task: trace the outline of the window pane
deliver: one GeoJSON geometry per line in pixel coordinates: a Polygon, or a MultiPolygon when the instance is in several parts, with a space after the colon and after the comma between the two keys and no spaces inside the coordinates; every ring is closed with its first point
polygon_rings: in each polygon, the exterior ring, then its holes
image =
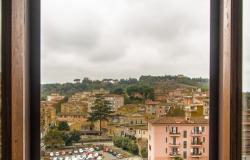
{"type": "Polygon", "coordinates": [[[250,159],[250,82],[250,44],[249,46],[250,38],[250,34],[249,29],[250,25],[250,21],[248,17],[250,16],[250,4],[248,0],[244,0],[243,11],[243,111],[242,118],[243,116],[242,137],[242,152],[243,160],[247,160],[250,159]]]}
{"type": "Polygon", "coordinates": [[[209,21],[209,0],[105,0],[101,1],[95,0],[42,0],[42,75],[41,120],[41,142],[42,158],[77,157],[85,157],[101,159],[112,159],[129,158],[133,159],[148,158],[148,160],[161,159],[172,159],[176,157],[187,159],[197,159],[208,160],[209,146],[209,127],[208,123],[209,113],[209,21]]]}

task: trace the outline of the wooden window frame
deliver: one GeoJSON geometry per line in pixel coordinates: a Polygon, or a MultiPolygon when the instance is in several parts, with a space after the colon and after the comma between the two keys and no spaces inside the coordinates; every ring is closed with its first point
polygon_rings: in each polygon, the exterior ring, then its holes
{"type": "MultiPolygon", "coordinates": [[[[8,160],[40,160],[40,107],[40,68],[40,0],[2,0],[2,65],[3,81],[2,96],[3,104],[1,117],[3,122],[2,139],[3,146],[2,151],[3,159],[8,160]]],[[[210,0],[210,23],[210,118],[209,122],[210,128],[209,149],[209,159],[214,160],[241,160],[241,122],[242,100],[241,96],[242,92],[242,0],[210,0]]]]}

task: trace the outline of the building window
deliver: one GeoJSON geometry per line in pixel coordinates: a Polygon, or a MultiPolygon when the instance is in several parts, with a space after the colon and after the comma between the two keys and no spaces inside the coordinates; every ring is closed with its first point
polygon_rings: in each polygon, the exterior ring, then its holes
{"type": "Polygon", "coordinates": [[[205,144],[205,137],[203,137],[203,141],[205,144]]]}
{"type": "Polygon", "coordinates": [[[202,132],[205,132],[205,127],[202,127],[202,132]]]}
{"type": "Polygon", "coordinates": [[[172,127],[172,133],[177,133],[178,132],[178,128],[176,127],[172,127]]]}
{"type": "Polygon", "coordinates": [[[184,131],[183,133],[183,137],[186,138],[187,138],[187,131],[184,131]]]}
{"type": "Polygon", "coordinates": [[[168,131],[168,127],[166,127],[166,133],[168,131]]]}
{"type": "Polygon", "coordinates": [[[173,137],[173,144],[176,144],[176,137],[173,137]]]}
{"type": "Polygon", "coordinates": [[[183,148],[187,148],[187,141],[183,141],[183,148]]]}
{"type": "Polygon", "coordinates": [[[186,159],[187,157],[187,152],[185,150],[183,153],[183,158],[186,159]]]}
{"type": "Polygon", "coordinates": [[[205,153],[205,148],[203,148],[203,153],[205,153]]]}
{"type": "Polygon", "coordinates": [[[166,154],[167,152],[167,147],[165,150],[166,154]]]}
{"type": "Polygon", "coordinates": [[[166,144],[167,142],[167,137],[166,139],[166,144]]]}

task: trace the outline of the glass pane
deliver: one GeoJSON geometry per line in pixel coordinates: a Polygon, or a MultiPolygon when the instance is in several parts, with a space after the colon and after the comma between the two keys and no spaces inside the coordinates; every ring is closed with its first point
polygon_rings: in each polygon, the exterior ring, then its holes
{"type": "Polygon", "coordinates": [[[161,159],[171,159],[179,157],[185,159],[197,159],[208,160],[209,146],[209,127],[208,123],[209,113],[209,18],[209,0],[101,0],[42,0],[42,76],[41,111],[41,142],[42,158],[68,157],[78,159],[85,156],[89,159],[106,159],[110,160],[123,158],[138,159],[146,158],[150,160],[161,159]]]}
{"type": "Polygon", "coordinates": [[[250,44],[249,46],[250,38],[250,34],[249,30],[250,26],[250,21],[248,17],[250,16],[250,3],[248,0],[244,0],[243,11],[243,117],[242,136],[243,140],[242,141],[243,160],[249,160],[250,158],[250,82],[250,55],[250,44]]]}

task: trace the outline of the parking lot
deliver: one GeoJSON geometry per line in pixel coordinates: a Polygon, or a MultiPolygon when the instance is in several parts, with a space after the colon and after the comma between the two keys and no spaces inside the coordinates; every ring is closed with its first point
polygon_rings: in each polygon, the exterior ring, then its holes
{"type": "Polygon", "coordinates": [[[80,148],[72,150],[64,150],[51,152],[47,153],[47,154],[46,158],[42,158],[45,160],[47,159],[52,160],[115,160],[129,158],[124,155],[107,147],[100,149],[102,148],[96,147],[91,147],[89,148],[80,148]]]}

